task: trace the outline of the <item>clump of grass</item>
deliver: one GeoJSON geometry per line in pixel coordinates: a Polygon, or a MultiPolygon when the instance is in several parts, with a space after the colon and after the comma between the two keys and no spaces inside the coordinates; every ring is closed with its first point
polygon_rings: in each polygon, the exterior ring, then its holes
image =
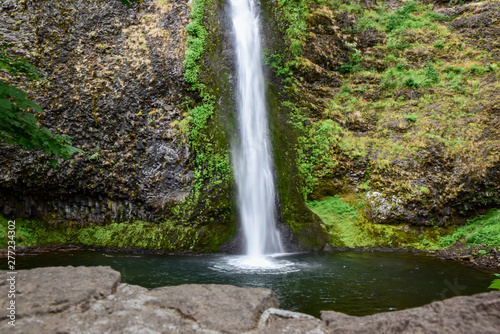
{"type": "Polygon", "coordinates": [[[440,247],[447,247],[456,243],[459,241],[465,241],[466,245],[475,246],[485,245],[488,246],[500,246],[500,209],[492,209],[489,213],[470,220],[463,226],[458,227],[453,234],[442,238],[440,242],[440,247]]]}
{"type": "Polygon", "coordinates": [[[413,114],[410,114],[406,116],[406,120],[409,122],[416,122],[417,118],[417,116],[413,114]]]}

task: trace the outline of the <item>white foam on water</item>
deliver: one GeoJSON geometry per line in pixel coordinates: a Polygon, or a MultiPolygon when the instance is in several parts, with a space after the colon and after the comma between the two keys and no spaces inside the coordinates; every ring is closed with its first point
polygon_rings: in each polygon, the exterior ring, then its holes
{"type": "Polygon", "coordinates": [[[300,271],[300,269],[294,262],[283,259],[278,259],[272,256],[262,256],[258,257],[248,256],[227,256],[221,258],[212,266],[210,268],[217,271],[224,272],[242,274],[282,274],[300,271]]]}

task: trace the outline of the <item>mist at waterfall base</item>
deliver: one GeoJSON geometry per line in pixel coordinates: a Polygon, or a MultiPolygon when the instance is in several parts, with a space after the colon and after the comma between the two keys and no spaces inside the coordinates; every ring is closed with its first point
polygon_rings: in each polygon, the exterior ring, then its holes
{"type": "Polygon", "coordinates": [[[275,224],[275,187],[273,177],[272,150],[269,136],[265,92],[265,85],[262,64],[262,53],[258,2],[251,0],[230,0],[237,68],[238,87],[237,91],[238,133],[238,139],[232,146],[232,158],[234,166],[239,215],[244,238],[245,253],[247,256],[233,262],[234,266],[249,268],[259,267],[268,268],[272,267],[281,268],[282,264],[263,255],[284,252],[281,238],[275,224]]]}
{"type": "MultiPolygon", "coordinates": [[[[332,310],[358,316],[419,306],[458,295],[469,295],[486,291],[493,278],[490,274],[458,263],[437,259],[421,253],[398,253],[350,252],[285,254],[280,236],[276,227],[275,196],[271,147],[268,130],[264,78],[262,68],[262,51],[260,40],[258,6],[254,0],[230,0],[235,38],[235,46],[238,68],[238,139],[233,145],[232,150],[241,224],[245,238],[246,255],[208,255],[192,256],[136,255],[126,253],[85,251],[53,252],[16,258],[16,270],[53,266],[90,266],[105,265],[121,272],[123,283],[139,285],[148,288],[184,284],[228,284],[244,287],[255,287],[272,289],[278,296],[281,308],[313,315],[319,318],[320,310],[332,310]]],[[[0,264],[0,269],[6,269],[6,261],[0,264]]]]}
{"type": "MultiPolygon", "coordinates": [[[[365,315],[420,306],[436,300],[440,300],[458,295],[469,295],[487,291],[493,277],[490,273],[452,261],[443,260],[420,253],[360,252],[341,252],[312,254],[290,254],[273,258],[277,261],[287,261],[281,268],[266,269],[262,267],[253,269],[235,266],[234,262],[240,261],[242,256],[211,255],[189,256],[137,255],[127,253],[84,251],[41,253],[35,256],[16,257],[16,268],[20,270],[37,267],[56,266],[90,266],[105,265],[121,272],[122,282],[152,288],[170,285],[191,284],[228,284],[245,287],[271,288],[278,296],[281,308],[309,314],[319,317],[319,310],[332,310],[353,315],[365,315]]],[[[7,261],[1,261],[0,269],[7,270],[7,261]]]]}

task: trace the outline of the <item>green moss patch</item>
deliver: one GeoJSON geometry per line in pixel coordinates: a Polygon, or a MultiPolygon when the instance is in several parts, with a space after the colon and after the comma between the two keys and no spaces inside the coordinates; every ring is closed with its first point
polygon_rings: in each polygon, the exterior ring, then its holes
{"type": "MultiPolygon", "coordinates": [[[[201,227],[196,227],[177,225],[171,222],[153,223],[138,221],[100,225],[93,225],[83,226],[79,224],[53,224],[41,221],[27,220],[16,220],[16,247],[20,248],[33,246],[56,245],[76,245],[96,247],[128,249],[137,249],[170,252],[199,252],[216,251],[218,246],[227,239],[230,234],[227,229],[208,229],[201,227]]],[[[0,248],[7,248],[7,228],[8,220],[0,215],[0,248]]]]}
{"type": "Polygon", "coordinates": [[[330,236],[330,244],[334,247],[363,248],[376,247],[385,247],[426,250],[433,250],[439,248],[439,242],[441,237],[449,234],[448,229],[440,228],[423,227],[419,228],[406,224],[391,225],[385,224],[376,224],[366,221],[363,214],[364,206],[363,202],[356,198],[356,196],[347,196],[344,198],[337,195],[319,201],[311,201],[307,203],[310,209],[318,215],[324,223],[330,236]]]}
{"type": "Polygon", "coordinates": [[[493,209],[487,214],[468,220],[466,224],[462,226],[454,228],[454,233],[441,239],[440,244],[441,247],[447,247],[458,242],[465,242],[466,245],[471,246],[479,246],[484,245],[492,247],[500,247],[500,209],[493,209]]]}

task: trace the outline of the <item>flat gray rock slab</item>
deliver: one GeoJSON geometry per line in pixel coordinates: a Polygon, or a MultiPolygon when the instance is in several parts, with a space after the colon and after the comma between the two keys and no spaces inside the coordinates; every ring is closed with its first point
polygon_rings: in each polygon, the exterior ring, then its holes
{"type": "MultiPolygon", "coordinates": [[[[108,267],[51,267],[17,271],[16,279],[16,328],[11,327],[5,317],[0,320],[0,333],[10,332],[31,334],[58,333],[239,333],[256,328],[261,315],[267,308],[279,306],[278,299],[272,290],[257,288],[243,288],[227,285],[185,285],[159,288],[151,290],[142,287],[126,284],[120,284],[120,273],[108,267]]],[[[0,284],[7,292],[7,272],[3,271],[0,275],[5,277],[0,284]]],[[[1,308],[6,309],[10,300],[6,298],[1,298],[1,308]]]]}
{"type": "MultiPolygon", "coordinates": [[[[33,334],[45,334],[53,333],[66,334],[110,333],[114,334],[167,333],[181,333],[185,334],[198,333],[220,333],[202,328],[194,321],[172,308],[164,308],[147,305],[148,301],[155,300],[147,289],[137,286],[125,284],[120,284],[115,293],[103,299],[95,301],[86,311],[70,311],[54,314],[41,314],[26,318],[20,319],[16,326],[14,333],[33,334]]],[[[9,327],[5,323],[0,328],[1,333],[9,333],[9,327]]]]}
{"type": "MultiPolygon", "coordinates": [[[[38,314],[62,312],[74,306],[86,307],[97,299],[101,299],[113,293],[120,282],[121,277],[120,273],[108,267],[101,266],[91,267],[70,267],[51,267],[17,271],[15,286],[17,291],[15,295],[16,305],[16,315],[20,318],[38,314]]],[[[9,276],[7,271],[0,271],[0,291],[8,291],[7,280],[9,276]]],[[[10,299],[1,297],[0,302],[1,309],[7,309],[10,299]]]]}
{"type": "Polygon", "coordinates": [[[262,314],[257,328],[244,334],[272,334],[276,333],[299,334],[325,334],[324,325],[321,320],[309,315],[295,312],[272,308],[270,308],[262,314]]]}
{"type": "MultiPolygon", "coordinates": [[[[447,333],[453,334],[472,333],[500,334],[500,292],[457,297],[417,308],[362,317],[354,317],[331,311],[322,311],[322,319],[299,313],[277,309],[278,301],[275,294],[269,289],[243,288],[227,285],[186,285],[158,288],[151,290],[138,286],[120,283],[120,273],[108,267],[49,267],[18,271],[16,278],[16,326],[12,327],[5,316],[0,318],[0,333],[41,334],[49,333],[68,334],[108,334],[201,333],[242,333],[253,334],[294,333],[321,334],[340,333],[344,334],[357,333],[406,333],[410,334],[447,333]]],[[[6,271],[0,271],[0,290],[8,291],[6,271]]],[[[9,299],[0,296],[0,307],[6,311],[9,299]]]]}
{"type": "Polygon", "coordinates": [[[276,295],[272,290],[260,288],[242,288],[229,285],[212,285],[185,285],[156,288],[150,292],[157,298],[147,303],[158,307],[168,307],[177,309],[185,315],[195,320],[199,324],[205,328],[225,332],[238,333],[255,328],[260,316],[266,309],[279,307],[279,303],[276,295]]]}
{"type": "Polygon", "coordinates": [[[475,333],[488,334],[500,334],[500,292],[478,294],[471,296],[461,296],[433,303],[420,307],[400,311],[384,313],[361,317],[352,317],[341,313],[330,311],[322,311],[321,318],[325,322],[327,333],[352,334],[356,333],[373,334],[377,333],[391,334],[395,333],[428,334],[434,333],[467,334],[475,333]]]}

